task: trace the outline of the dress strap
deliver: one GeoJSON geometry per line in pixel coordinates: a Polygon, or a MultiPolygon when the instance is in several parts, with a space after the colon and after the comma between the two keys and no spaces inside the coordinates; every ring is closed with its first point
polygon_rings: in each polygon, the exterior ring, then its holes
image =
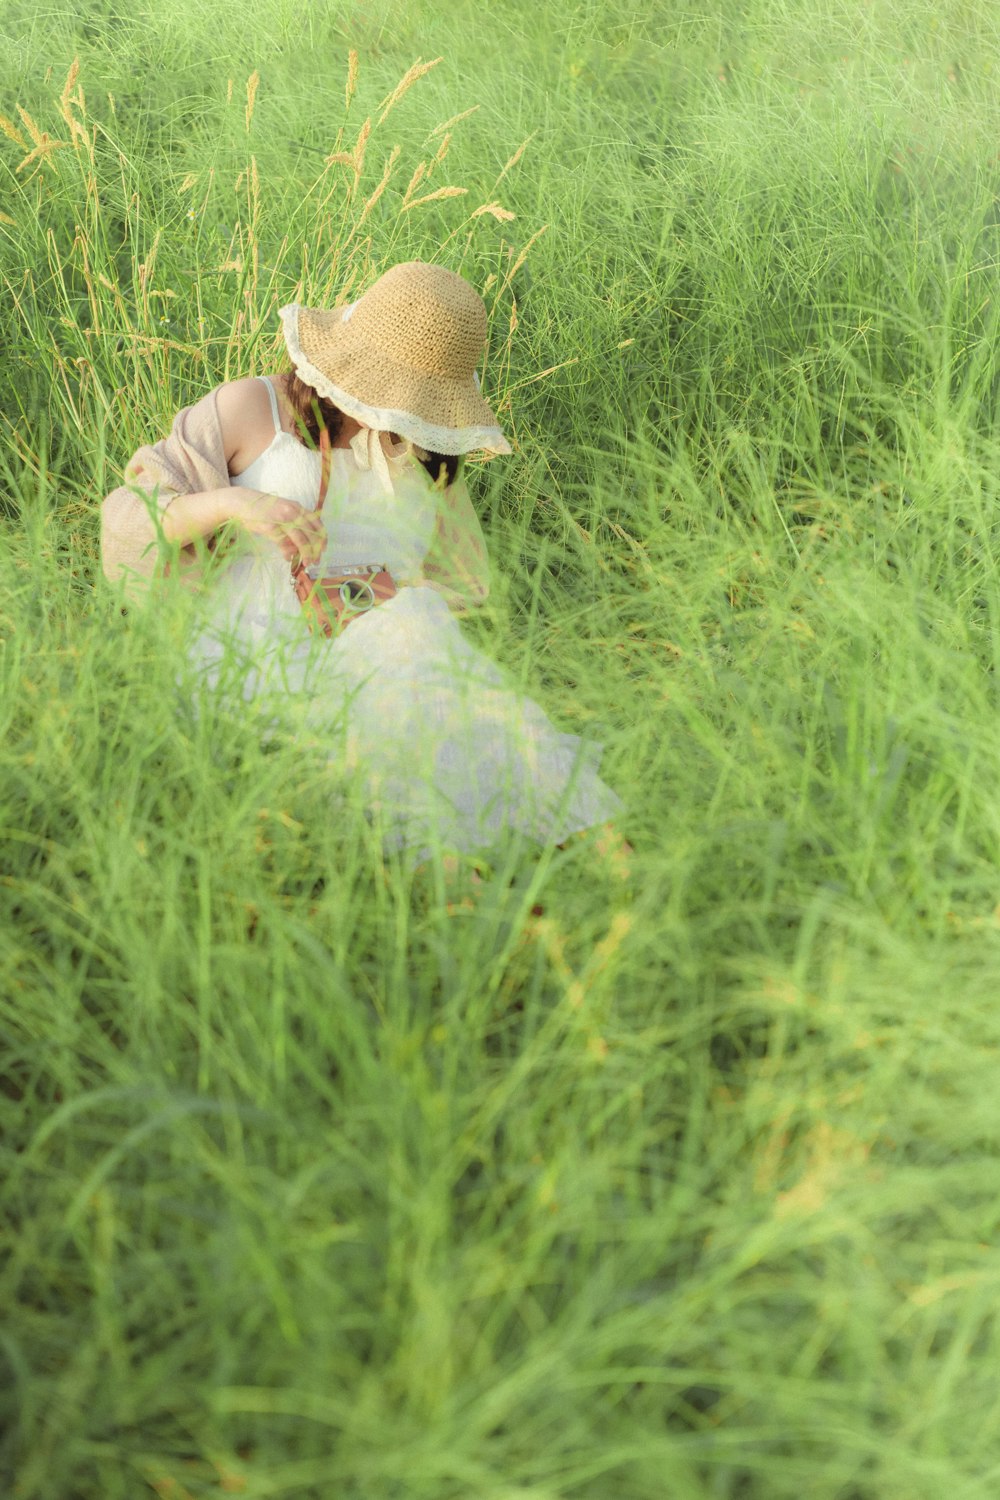
{"type": "Polygon", "coordinates": [[[261,376],[257,378],[264,383],[268,392],[276,434],[280,434],[283,430],[280,419],[277,401],[273,385],[271,381],[268,377],[261,376]]]}

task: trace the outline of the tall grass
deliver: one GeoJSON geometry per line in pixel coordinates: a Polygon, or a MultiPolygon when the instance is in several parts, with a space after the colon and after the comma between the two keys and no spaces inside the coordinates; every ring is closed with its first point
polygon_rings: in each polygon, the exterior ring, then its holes
{"type": "Polygon", "coordinates": [[[988,6],[748,2],[731,8],[596,5],[321,8],[170,4],[126,13],[92,0],[78,18],[7,4],[0,58],[2,545],[0,549],[0,976],[4,1235],[0,1468],[20,1500],[175,1500],[214,1495],[599,1500],[993,1500],[998,1480],[996,1108],[998,901],[996,247],[998,26],[988,6]],[[411,254],[444,259],[484,288],[492,325],[485,386],[518,444],[515,457],[473,474],[496,574],[490,609],[465,627],[566,727],[601,739],[637,854],[627,887],[588,851],[500,846],[471,907],[448,902],[442,873],[385,860],[349,778],[335,779],[320,743],[272,736],[184,672],[185,602],[126,616],[96,567],[97,503],[135,447],[214,382],[274,366],[280,302],[329,299],[411,254]],[[412,64],[443,58],[392,98],[412,64]]]}

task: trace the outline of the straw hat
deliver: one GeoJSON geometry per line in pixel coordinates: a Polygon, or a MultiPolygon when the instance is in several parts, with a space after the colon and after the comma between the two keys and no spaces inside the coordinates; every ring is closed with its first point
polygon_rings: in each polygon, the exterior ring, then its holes
{"type": "Polygon", "coordinates": [[[299,377],[357,421],[379,431],[393,432],[429,451],[455,456],[479,449],[492,453],[511,453],[492,409],[480,394],[476,368],[487,341],[486,311],[481,298],[463,278],[441,266],[420,262],[397,264],[378,279],[356,303],[327,310],[290,305],[280,310],[286,344],[299,377]]]}

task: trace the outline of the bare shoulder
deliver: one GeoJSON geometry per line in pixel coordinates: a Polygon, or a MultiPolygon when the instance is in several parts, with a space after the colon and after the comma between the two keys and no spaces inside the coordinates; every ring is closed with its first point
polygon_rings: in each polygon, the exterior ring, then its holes
{"type": "Polygon", "coordinates": [[[216,403],[223,444],[229,468],[232,473],[241,472],[269,445],[274,436],[274,426],[268,393],[264,383],[258,377],[247,377],[223,384],[216,389],[216,403]]]}

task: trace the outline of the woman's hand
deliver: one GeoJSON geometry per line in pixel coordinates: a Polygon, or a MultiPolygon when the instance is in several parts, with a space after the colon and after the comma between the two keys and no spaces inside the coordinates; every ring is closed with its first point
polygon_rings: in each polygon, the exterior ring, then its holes
{"type": "Polygon", "coordinates": [[[263,492],[246,490],[239,493],[231,517],[250,533],[274,542],[288,561],[293,563],[300,558],[306,564],[318,561],[324,552],[326,533],[320,516],[293,501],[263,492]]]}

